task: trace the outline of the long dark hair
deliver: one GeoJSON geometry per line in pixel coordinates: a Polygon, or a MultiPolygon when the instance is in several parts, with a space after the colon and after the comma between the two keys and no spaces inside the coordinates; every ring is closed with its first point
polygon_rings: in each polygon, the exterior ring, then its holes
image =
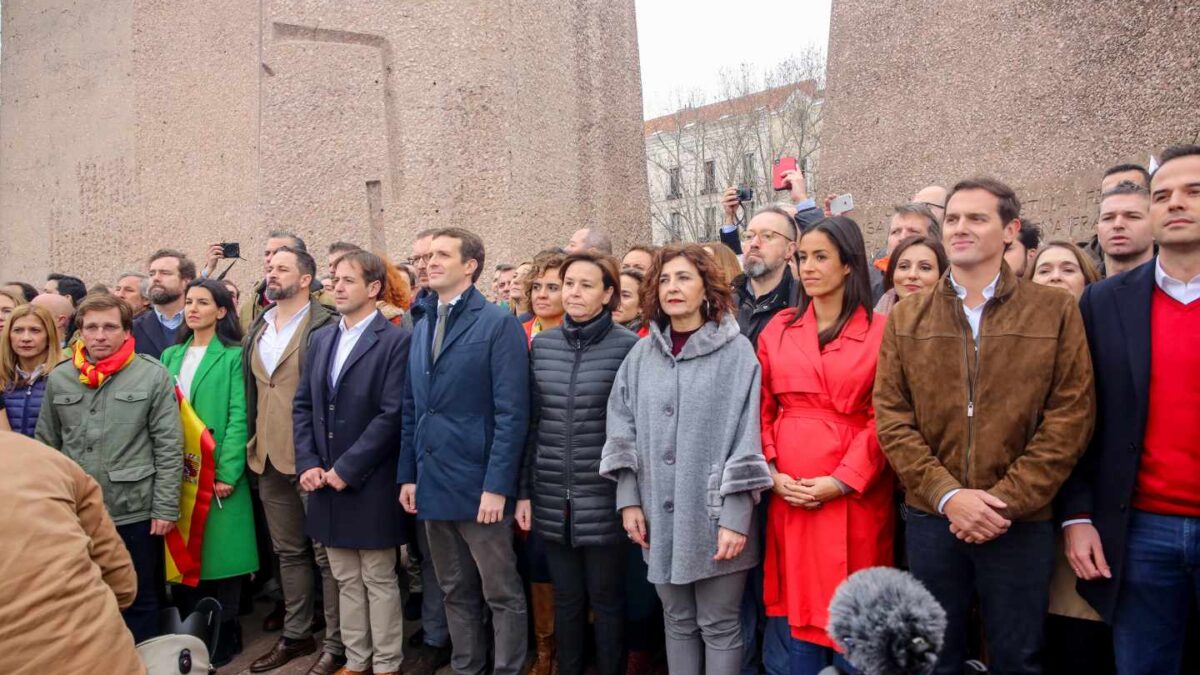
{"type": "Polygon", "coordinates": [[[884,280],[884,290],[892,290],[894,286],[894,278],[899,259],[906,250],[914,246],[923,246],[929,249],[934,253],[938,270],[938,276],[941,277],[949,266],[949,261],[942,242],[931,236],[914,235],[902,240],[896,247],[890,256],[884,280]]]}
{"type": "MultiPolygon", "coordinates": [[[[859,306],[865,310],[868,323],[873,319],[873,306],[864,239],[857,223],[850,218],[842,216],[830,216],[822,219],[803,232],[801,239],[815,232],[822,232],[828,236],[837,250],[840,263],[849,266],[850,272],[844,283],[842,309],[835,323],[819,333],[819,345],[822,349],[830,342],[837,338],[859,306]]],[[[798,308],[791,324],[796,323],[806,312],[812,301],[800,283],[798,308]]]]}
{"type": "MultiPolygon", "coordinates": [[[[243,334],[238,320],[237,311],[232,299],[232,295],[223,283],[206,279],[197,279],[190,282],[185,289],[185,298],[188,291],[197,287],[207,289],[212,296],[217,307],[225,309],[226,313],[224,317],[218,320],[215,329],[215,336],[226,346],[236,346],[240,344],[243,334]]],[[[185,320],[178,331],[177,344],[183,344],[192,336],[193,332],[187,325],[185,320]]]]}

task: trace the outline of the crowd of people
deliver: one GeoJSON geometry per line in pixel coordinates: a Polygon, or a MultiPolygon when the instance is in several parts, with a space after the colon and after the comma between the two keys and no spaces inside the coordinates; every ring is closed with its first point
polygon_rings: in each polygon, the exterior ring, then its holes
{"type": "Polygon", "coordinates": [[[721,241],[631,247],[618,262],[608,235],[592,227],[520,264],[488,264],[480,235],[457,227],[421,231],[400,265],[351,243],[335,242],[320,266],[298,234],[272,231],[263,246],[264,278],[244,293],[218,273],[224,247],[213,244],[201,269],[183,252],[163,248],[108,288],[52,273],[41,290],[16,281],[0,288],[0,425],[61,452],[3,435],[11,469],[0,478],[0,629],[7,652],[65,672],[127,672],[133,645],[157,634],[157,611],[168,601],[187,611],[206,596],[222,604],[218,665],[242,651],[243,599],[267,577],[278,581],[277,642],[250,667],[264,673],[321,650],[309,673],[431,673],[449,663],[455,673],[648,674],[654,666],[656,624],[671,674],[857,672],[827,632],[830,599],[849,574],[877,565],[906,568],[933,593],[949,620],[935,672],[961,674],[968,659],[983,659],[995,673],[1181,673],[1200,587],[1200,155],[1200,146],[1173,146],[1161,153],[1156,170],[1121,164],[1105,172],[1092,238],[1043,242],[1011,187],[988,177],[926,187],[891,213],[886,246],[871,256],[852,213],[833,215],[808,196],[802,175],[787,173],[790,199],[746,215],[734,187],[727,191],[721,241]],[[215,505],[205,526],[199,585],[163,583],[163,537],[177,526],[183,465],[179,391],[213,435],[215,505]],[[84,570],[72,556],[89,555],[99,572],[84,570]],[[422,627],[406,642],[404,620],[422,627]]]}

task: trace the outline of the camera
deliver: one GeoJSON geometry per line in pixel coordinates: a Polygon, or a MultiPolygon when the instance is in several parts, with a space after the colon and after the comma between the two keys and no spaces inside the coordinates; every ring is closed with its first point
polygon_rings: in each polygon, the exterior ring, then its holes
{"type": "Polygon", "coordinates": [[[229,243],[221,243],[220,245],[222,249],[222,257],[230,259],[235,259],[240,258],[240,244],[236,242],[229,243]]]}
{"type": "Polygon", "coordinates": [[[753,201],[754,193],[751,187],[744,185],[739,185],[737,189],[736,195],[739,202],[749,202],[753,201]]]}

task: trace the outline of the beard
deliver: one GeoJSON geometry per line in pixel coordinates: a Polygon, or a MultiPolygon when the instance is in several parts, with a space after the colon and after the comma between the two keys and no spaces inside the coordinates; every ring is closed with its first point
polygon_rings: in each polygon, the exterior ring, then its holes
{"type": "Polygon", "coordinates": [[[759,258],[748,258],[744,261],[743,270],[747,276],[752,279],[759,279],[777,270],[778,268],[773,269],[769,267],[765,261],[759,258]]]}
{"type": "Polygon", "coordinates": [[[299,292],[300,288],[298,283],[288,286],[282,286],[275,288],[268,286],[264,294],[269,301],[276,302],[294,297],[299,292]]]}
{"type": "Polygon", "coordinates": [[[150,289],[150,299],[153,304],[158,305],[164,305],[169,304],[179,299],[183,294],[178,291],[172,291],[162,287],[155,286],[150,289]]]}

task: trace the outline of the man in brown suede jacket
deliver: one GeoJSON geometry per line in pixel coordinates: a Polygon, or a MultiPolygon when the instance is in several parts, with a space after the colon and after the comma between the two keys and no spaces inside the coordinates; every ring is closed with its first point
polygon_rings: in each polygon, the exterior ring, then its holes
{"type": "Polygon", "coordinates": [[[931,291],[899,303],[889,317],[877,368],[875,408],[879,441],[906,489],[907,551],[910,568],[946,609],[949,622],[936,673],[963,673],[968,609],[973,594],[980,595],[992,669],[999,673],[1041,673],[1040,650],[1054,558],[1051,502],[1090,439],[1095,409],[1092,367],[1080,313],[1069,293],[1019,280],[1003,261],[1004,247],[1018,235],[1020,203],[1010,187],[989,178],[959,182],[948,196],[942,234],[952,266],[940,284],[931,291]]]}

